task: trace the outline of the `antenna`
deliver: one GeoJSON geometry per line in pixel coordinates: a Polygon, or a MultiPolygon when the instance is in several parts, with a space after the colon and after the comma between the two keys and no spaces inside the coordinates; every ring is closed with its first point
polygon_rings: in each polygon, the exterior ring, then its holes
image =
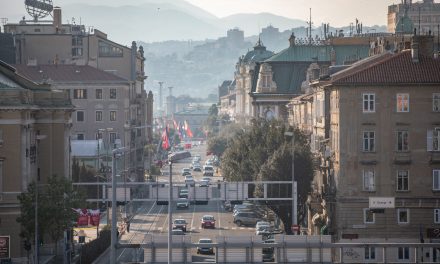
{"type": "Polygon", "coordinates": [[[158,82],[160,86],[159,89],[159,110],[162,111],[162,95],[163,97],[162,92],[163,84],[164,82],[162,81],[160,81],[158,82]]]}
{"type": "Polygon", "coordinates": [[[419,10],[418,23],[419,21],[418,30],[420,36],[421,34],[421,8],[419,5],[418,12],[419,10]]]}
{"type": "Polygon", "coordinates": [[[309,45],[313,44],[312,43],[312,23],[313,25],[311,14],[311,8],[309,8],[309,21],[307,23],[309,26],[308,32],[309,34],[308,33],[309,45]]]}

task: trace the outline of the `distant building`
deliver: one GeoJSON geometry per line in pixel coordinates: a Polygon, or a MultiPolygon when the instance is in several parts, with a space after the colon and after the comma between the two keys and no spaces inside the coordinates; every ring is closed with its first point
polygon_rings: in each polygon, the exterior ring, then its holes
{"type": "Polygon", "coordinates": [[[186,120],[194,136],[195,137],[199,136],[203,136],[204,134],[202,130],[202,127],[204,123],[207,119],[208,117],[209,107],[205,106],[196,105],[185,109],[185,110],[174,113],[174,120],[178,123],[179,123],[183,125],[186,120]]]}
{"type": "Polygon", "coordinates": [[[434,0],[426,0],[414,2],[411,0],[402,0],[402,3],[388,6],[388,19],[387,26],[388,32],[393,33],[399,32],[412,33],[415,27],[420,34],[427,34],[431,31],[435,35],[439,35],[440,13],[440,3],[435,3],[434,0]]]}
{"type": "Polygon", "coordinates": [[[220,104],[218,110],[218,115],[220,116],[225,115],[229,116],[230,120],[233,120],[236,116],[236,81],[234,80],[233,82],[229,81],[224,81],[220,87],[219,88],[219,94],[223,94],[220,98],[220,104]]]}
{"type": "Polygon", "coordinates": [[[0,234],[10,236],[10,246],[12,263],[20,263],[20,257],[26,257],[27,253],[24,248],[24,239],[20,237],[21,227],[16,220],[21,214],[18,195],[27,191],[28,185],[39,178],[39,183],[46,184],[49,176],[55,175],[62,177],[70,178],[70,162],[69,139],[71,124],[71,114],[74,109],[67,92],[58,90],[53,90],[49,84],[38,84],[18,74],[12,66],[0,61],[0,198],[0,234]]]}

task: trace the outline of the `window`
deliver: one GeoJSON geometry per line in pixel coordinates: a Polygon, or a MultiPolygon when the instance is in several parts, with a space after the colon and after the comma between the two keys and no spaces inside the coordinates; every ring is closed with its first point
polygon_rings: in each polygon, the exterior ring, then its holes
{"type": "Polygon", "coordinates": [[[368,208],[364,208],[364,223],[367,224],[374,224],[375,222],[375,214],[368,208]]]}
{"type": "Polygon", "coordinates": [[[82,46],[83,44],[83,40],[81,36],[72,36],[72,46],[82,46]]]}
{"type": "Polygon", "coordinates": [[[408,224],[409,222],[409,209],[406,209],[398,208],[397,211],[398,224],[408,224]]]}
{"type": "Polygon", "coordinates": [[[430,151],[440,151],[440,127],[437,127],[432,130],[428,130],[427,133],[427,150],[430,151]]]}
{"type": "Polygon", "coordinates": [[[78,57],[83,55],[83,48],[74,47],[73,49],[72,47],[72,56],[74,57],[78,57]]]}
{"type": "Polygon", "coordinates": [[[435,169],[434,171],[433,169],[433,190],[436,191],[440,191],[440,171],[439,169],[435,169]]]}
{"type": "Polygon", "coordinates": [[[74,89],[74,99],[87,99],[87,90],[85,89],[74,89]]]}
{"type": "Polygon", "coordinates": [[[101,111],[96,111],[96,121],[99,122],[103,121],[103,112],[101,111]]]}
{"type": "Polygon", "coordinates": [[[397,191],[408,191],[409,189],[409,171],[405,170],[400,170],[398,171],[397,172],[397,191]]]}
{"type": "Polygon", "coordinates": [[[409,132],[407,131],[397,131],[397,151],[401,152],[409,150],[408,139],[409,132]]]}
{"type": "Polygon", "coordinates": [[[397,112],[409,112],[409,94],[397,94],[397,112]]]}
{"type": "Polygon", "coordinates": [[[117,93],[115,88],[111,88],[110,91],[110,99],[116,99],[117,97],[117,93]]]}
{"type": "Polygon", "coordinates": [[[409,247],[399,247],[398,250],[398,260],[409,260],[409,247]]]}
{"type": "Polygon", "coordinates": [[[372,247],[366,246],[365,249],[364,259],[367,260],[374,260],[375,258],[375,247],[372,247]]]}
{"type": "Polygon", "coordinates": [[[109,132],[110,139],[110,143],[114,144],[116,140],[117,136],[117,133],[113,132],[111,132],[110,134],[109,132]]]}
{"type": "Polygon", "coordinates": [[[85,140],[85,137],[83,133],[78,133],[77,136],[77,140],[85,140]]]}
{"type": "Polygon", "coordinates": [[[440,224],[440,209],[434,209],[434,223],[439,224],[440,224]]]}
{"type": "Polygon", "coordinates": [[[375,149],[375,132],[371,131],[364,131],[363,134],[363,151],[366,152],[373,152],[375,149]]]}
{"type": "Polygon", "coordinates": [[[116,113],[118,112],[114,111],[110,111],[110,121],[116,121],[116,113]]]}
{"type": "Polygon", "coordinates": [[[363,170],[363,191],[375,191],[375,174],[374,170],[363,170]]]}
{"type": "Polygon", "coordinates": [[[103,90],[101,89],[96,89],[95,93],[96,91],[96,99],[103,99],[103,90]]]}
{"type": "Polygon", "coordinates": [[[78,111],[77,110],[76,115],[77,122],[83,122],[85,121],[84,112],[85,111],[78,111]]]}
{"type": "Polygon", "coordinates": [[[99,45],[98,43],[99,49],[99,56],[102,57],[121,57],[123,56],[123,52],[122,48],[120,48],[109,43],[103,41],[99,41],[99,45]]]}
{"type": "Polygon", "coordinates": [[[375,94],[373,93],[364,93],[363,96],[363,112],[366,113],[375,112],[375,94]]]}
{"type": "Polygon", "coordinates": [[[434,93],[433,96],[433,111],[436,112],[440,112],[440,93],[434,93]]]}

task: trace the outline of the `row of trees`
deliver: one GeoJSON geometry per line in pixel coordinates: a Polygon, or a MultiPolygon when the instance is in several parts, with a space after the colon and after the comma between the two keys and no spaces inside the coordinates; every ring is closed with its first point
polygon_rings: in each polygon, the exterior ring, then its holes
{"type": "MultiPolygon", "coordinates": [[[[311,183],[313,179],[314,164],[308,141],[307,136],[297,129],[287,126],[282,122],[278,121],[254,120],[250,126],[244,127],[240,127],[236,125],[230,125],[226,127],[216,135],[210,138],[208,142],[208,149],[221,157],[221,169],[226,181],[292,181],[292,147],[294,149],[295,171],[295,179],[298,185],[298,223],[303,223],[307,213],[306,206],[306,201],[311,189],[311,183]],[[289,137],[284,134],[288,131],[293,132],[294,137],[289,137]],[[292,146],[292,141],[294,139],[294,145],[292,146]]],[[[292,206],[291,200],[283,203],[271,201],[267,201],[267,205],[273,210],[283,222],[287,232],[290,232],[290,224],[292,220],[291,210],[292,206]]],[[[277,193],[282,197],[291,196],[290,188],[279,188],[276,186],[270,186],[267,193],[277,193]]],[[[251,191],[253,196],[262,197],[262,191],[261,186],[257,186],[251,191]]]]}

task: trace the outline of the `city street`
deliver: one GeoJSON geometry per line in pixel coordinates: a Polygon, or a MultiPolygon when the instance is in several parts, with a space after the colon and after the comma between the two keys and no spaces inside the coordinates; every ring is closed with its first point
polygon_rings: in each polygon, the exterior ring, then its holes
{"type": "MultiPolygon", "coordinates": [[[[187,223],[187,231],[184,236],[190,236],[192,242],[196,242],[201,238],[209,238],[216,242],[216,236],[250,236],[255,234],[255,227],[239,227],[233,223],[232,213],[224,210],[223,206],[221,201],[210,201],[206,204],[198,204],[190,203],[189,208],[181,209],[176,209],[176,202],[172,202],[172,219],[185,219],[187,223]],[[216,219],[215,228],[201,228],[201,218],[205,215],[212,215],[216,219]]],[[[158,235],[166,236],[168,233],[168,209],[167,205],[158,205],[154,202],[142,202],[142,207],[141,205],[131,220],[130,232],[122,234],[120,239],[120,243],[143,243],[149,240],[149,236],[158,235]]],[[[192,157],[180,161],[173,164],[173,185],[184,185],[184,178],[181,174],[182,168],[189,168],[192,160],[192,157]]],[[[118,261],[132,261],[140,259],[140,251],[132,249],[119,249],[117,253],[118,261]]],[[[201,164],[203,165],[207,159],[206,154],[206,145],[194,146],[190,151],[193,157],[197,154],[201,156],[201,164]]],[[[198,255],[195,248],[192,251],[193,261],[207,261],[212,262],[215,256],[209,255],[198,255]]],[[[203,172],[191,172],[196,182],[196,188],[207,188],[205,187],[198,187],[198,183],[203,176],[203,172]]],[[[168,182],[168,173],[163,173],[166,175],[158,177],[158,182],[168,182]]],[[[106,263],[109,254],[107,253],[96,263],[106,263]]],[[[224,179],[216,174],[212,178],[211,182],[221,181],[224,179]]],[[[166,164],[163,171],[167,172],[169,168],[166,164]]],[[[175,235],[172,237],[179,237],[175,235]]]]}

